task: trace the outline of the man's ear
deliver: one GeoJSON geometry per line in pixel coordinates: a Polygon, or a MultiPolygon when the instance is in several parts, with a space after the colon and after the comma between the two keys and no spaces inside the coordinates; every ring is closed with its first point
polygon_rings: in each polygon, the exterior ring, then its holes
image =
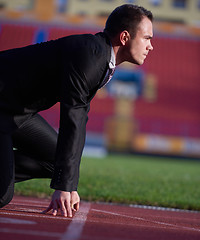
{"type": "Polygon", "coordinates": [[[128,31],[126,30],[124,30],[124,31],[120,33],[120,42],[122,46],[125,46],[126,44],[130,39],[130,35],[128,31]]]}

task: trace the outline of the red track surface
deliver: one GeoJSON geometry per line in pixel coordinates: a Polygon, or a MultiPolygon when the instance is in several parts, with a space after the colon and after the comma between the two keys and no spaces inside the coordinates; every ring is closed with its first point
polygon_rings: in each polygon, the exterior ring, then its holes
{"type": "Polygon", "coordinates": [[[82,202],[79,212],[71,219],[60,216],[55,217],[50,214],[41,214],[41,211],[47,207],[49,202],[48,200],[19,197],[14,197],[13,201],[8,205],[0,210],[0,240],[34,240],[45,240],[49,239],[72,240],[107,240],[105,239],[114,240],[131,240],[129,239],[138,240],[200,240],[200,213],[190,212],[170,211],[147,209],[114,205],[88,203],[82,202]]]}

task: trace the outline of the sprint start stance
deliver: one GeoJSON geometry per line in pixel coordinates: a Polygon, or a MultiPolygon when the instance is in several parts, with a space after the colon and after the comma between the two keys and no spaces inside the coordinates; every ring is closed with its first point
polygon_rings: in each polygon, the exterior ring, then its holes
{"type": "Polygon", "coordinates": [[[0,207],[4,206],[12,200],[14,192],[14,183],[34,178],[51,178],[51,188],[55,189],[49,206],[44,212],[52,211],[55,216],[60,208],[62,216],[72,217],[72,212],[79,209],[80,198],[77,191],[79,176],[79,168],[83,149],[85,141],[87,117],[90,107],[90,103],[97,91],[109,81],[116,66],[126,61],[139,65],[143,64],[149,52],[153,49],[151,42],[153,35],[152,23],[153,19],[152,13],[142,7],[130,4],[126,4],[116,8],[109,16],[103,31],[95,34],[72,35],[55,40],[25,47],[0,52],[0,171],[0,207]],[[52,106],[60,101],[60,125],[58,134],[38,113],[52,106]]]}

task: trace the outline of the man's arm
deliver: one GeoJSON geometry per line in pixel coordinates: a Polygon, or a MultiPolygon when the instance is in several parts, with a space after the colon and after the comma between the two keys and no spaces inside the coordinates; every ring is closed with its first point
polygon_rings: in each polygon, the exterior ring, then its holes
{"type": "Polygon", "coordinates": [[[79,210],[78,209],[80,199],[77,192],[77,188],[79,179],[79,170],[82,153],[85,141],[86,130],[86,126],[90,104],[91,97],[90,92],[90,86],[89,82],[92,78],[95,79],[93,71],[91,71],[92,66],[91,61],[87,61],[87,56],[82,60],[80,56],[75,62],[71,61],[71,64],[67,66],[64,81],[63,79],[61,90],[60,119],[60,126],[57,146],[55,168],[51,183],[51,188],[55,189],[50,205],[45,212],[53,209],[53,214],[57,215],[57,210],[60,208],[63,215],[71,217],[71,209],[79,210]]]}
{"type": "Polygon", "coordinates": [[[72,210],[77,211],[79,207],[80,198],[77,192],[78,183],[79,179],[79,170],[82,153],[85,141],[86,130],[87,116],[89,109],[89,104],[85,106],[81,106],[71,107],[67,104],[61,103],[61,108],[60,127],[57,146],[56,159],[55,167],[54,172],[51,183],[51,188],[56,189],[52,197],[52,200],[49,206],[45,212],[53,210],[53,215],[57,214],[59,208],[60,208],[62,215],[70,217],[72,216],[72,210]]]}
{"type": "MultiPolygon", "coordinates": [[[[80,44],[76,44],[76,52],[73,51],[69,62],[66,61],[66,69],[64,78],[61,89],[61,105],[60,126],[57,147],[55,169],[51,184],[51,187],[56,190],[52,198],[52,201],[50,205],[50,209],[55,209],[54,213],[57,213],[56,208],[64,209],[66,205],[69,212],[69,201],[72,201],[77,207],[79,205],[79,201],[75,201],[80,198],[77,195],[77,189],[79,177],[79,169],[81,157],[85,141],[87,117],[88,111],[89,113],[90,102],[98,89],[99,84],[104,74],[107,63],[104,52],[98,46],[96,50],[94,45],[91,49],[91,45],[87,42],[79,49],[80,44]],[[76,200],[70,200],[69,194],[71,194],[71,198],[76,200]]],[[[65,209],[61,211],[65,214],[65,209]]]]}
{"type": "Polygon", "coordinates": [[[79,178],[79,168],[83,149],[85,141],[86,129],[87,118],[87,114],[89,110],[89,106],[79,107],[71,107],[66,104],[61,103],[61,108],[60,127],[57,146],[56,159],[54,174],[52,180],[51,184],[51,188],[53,188],[57,190],[68,191],[68,192],[77,191],[78,182],[79,178]]]}
{"type": "MultiPolygon", "coordinates": [[[[48,208],[45,212],[53,210],[53,215],[57,215],[59,207],[63,216],[72,217],[72,211],[76,211],[79,209],[79,205],[80,199],[77,190],[79,178],[79,170],[82,153],[85,141],[86,130],[87,116],[89,109],[89,104],[80,103],[74,106],[61,102],[60,117],[60,126],[57,146],[56,159],[55,167],[53,177],[51,183],[51,188],[56,189],[52,197],[52,200],[48,208]]],[[[76,101],[73,99],[74,103],[76,101]]]]}

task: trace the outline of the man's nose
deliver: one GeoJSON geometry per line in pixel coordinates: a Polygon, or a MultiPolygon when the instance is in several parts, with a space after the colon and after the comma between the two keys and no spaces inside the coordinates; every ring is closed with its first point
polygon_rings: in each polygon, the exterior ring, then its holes
{"type": "Polygon", "coordinates": [[[152,43],[150,41],[148,50],[151,50],[152,52],[153,48],[152,43]]]}

